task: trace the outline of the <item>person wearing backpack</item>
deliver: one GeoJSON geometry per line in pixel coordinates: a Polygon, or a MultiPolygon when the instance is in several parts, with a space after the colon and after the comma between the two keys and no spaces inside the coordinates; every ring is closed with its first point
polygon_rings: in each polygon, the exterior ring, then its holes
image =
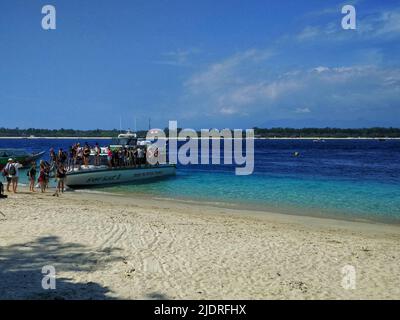
{"type": "Polygon", "coordinates": [[[18,182],[19,176],[19,168],[23,166],[17,162],[19,161],[13,161],[10,165],[8,170],[9,176],[11,179],[12,188],[14,193],[17,193],[18,182]]]}
{"type": "Polygon", "coordinates": [[[10,187],[12,180],[12,176],[10,174],[10,169],[13,163],[13,159],[11,158],[9,158],[7,163],[3,170],[3,175],[6,179],[7,183],[7,192],[12,192],[10,191],[10,187]]]}

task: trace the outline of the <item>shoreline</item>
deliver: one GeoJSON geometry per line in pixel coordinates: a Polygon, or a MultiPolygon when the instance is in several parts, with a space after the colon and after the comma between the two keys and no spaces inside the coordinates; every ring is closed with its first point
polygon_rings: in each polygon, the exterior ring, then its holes
{"type": "Polygon", "coordinates": [[[260,203],[230,202],[222,200],[212,200],[184,197],[168,197],[161,195],[155,195],[143,193],[133,193],[125,191],[102,191],[102,189],[79,189],[75,190],[71,189],[68,192],[80,194],[112,196],[129,199],[131,197],[145,201],[160,201],[172,203],[178,203],[194,205],[199,207],[203,206],[231,210],[234,212],[241,212],[252,213],[257,216],[271,213],[279,215],[286,215],[294,217],[306,217],[320,219],[327,219],[337,221],[388,225],[393,226],[400,226],[400,219],[370,215],[359,215],[332,210],[330,211],[326,210],[322,211],[316,208],[311,209],[287,206],[288,207],[278,207],[268,206],[260,203]]]}
{"type": "Polygon", "coordinates": [[[224,202],[213,202],[189,199],[171,198],[164,198],[159,196],[155,196],[140,194],[131,194],[131,198],[122,193],[104,192],[96,190],[94,191],[83,190],[81,191],[71,191],[67,193],[73,196],[91,198],[95,200],[101,199],[102,201],[113,202],[118,199],[118,203],[126,205],[139,204],[144,207],[148,207],[154,204],[161,205],[172,205],[176,207],[185,208],[192,205],[198,209],[205,208],[205,214],[210,211],[218,211],[233,218],[233,217],[245,219],[247,218],[257,220],[268,220],[275,219],[284,222],[291,222],[305,225],[309,224],[319,226],[339,226],[360,229],[372,230],[375,228],[389,230],[400,233],[400,224],[397,224],[383,221],[364,219],[345,219],[338,217],[326,215],[300,214],[296,214],[292,212],[275,211],[271,208],[264,210],[259,208],[236,205],[230,205],[224,202]]]}
{"type": "MultiPolygon", "coordinates": [[[[160,195],[123,191],[124,190],[112,191],[105,190],[101,188],[83,189],[74,189],[67,187],[65,194],[88,196],[103,196],[127,200],[133,198],[142,201],[158,201],[168,203],[178,203],[192,205],[199,207],[205,206],[210,208],[231,210],[233,212],[246,212],[246,215],[262,216],[268,214],[282,215],[284,216],[312,218],[325,220],[326,219],[334,221],[374,224],[400,227],[400,219],[389,217],[385,217],[374,215],[359,215],[352,213],[346,213],[335,210],[322,210],[315,208],[303,208],[292,206],[281,207],[268,206],[268,204],[256,203],[236,202],[220,200],[203,199],[186,197],[169,197],[160,195]]],[[[19,188],[27,189],[29,184],[19,182],[19,188]]],[[[49,193],[55,192],[56,188],[54,185],[48,187],[49,193]]],[[[37,185],[35,190],[40,190],[37,185]]]]}
{"type": "Polygon", "coordinates": [[[53,198],[50,192],[31,194],[21,188],[19,194],[11,194],[8,199],[1,200],[0,239],[2,246],[0,253],[0,298],[15,299],[260,299],[400,299],[400,268],[398,261],[400,254],[400,227],[386,224],[348,221],[265,212],[259,215],[255,212],[173,201],[135,197],[128,198],[112,194],[69,192],[53,198]],[[41,269],[45,265],[54,265],[57,271],[57,291],[45,291],[40,287],[41,269]],[[342,286],[343,266],[354,266],[357,273],[357,287],[350,291],[342,286]]]}

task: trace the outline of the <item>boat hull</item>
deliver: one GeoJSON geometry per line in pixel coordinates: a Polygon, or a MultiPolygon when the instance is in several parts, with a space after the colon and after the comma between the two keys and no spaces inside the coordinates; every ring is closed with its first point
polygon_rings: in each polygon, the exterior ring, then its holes
{"type": "Polygon", "coordinates": [[[97,186],[121,184],[138,182],[161,178],[176,175],[176,167],[173,165],[160,165],[160,166],[137,168],[115,168],[111,169],[89,170],[82,169],[78,171],[67,173],[66,181],[65,183],[68,187],[75,188],[80,188],[97,186]]]}

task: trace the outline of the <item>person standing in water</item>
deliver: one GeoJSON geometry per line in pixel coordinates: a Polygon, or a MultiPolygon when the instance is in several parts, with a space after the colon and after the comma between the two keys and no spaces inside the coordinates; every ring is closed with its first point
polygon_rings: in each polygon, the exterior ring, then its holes
{"type": "Polygon", "coordinates": [[[35,183],[37,170],[36,169],[36,163],[34,162],[32,162],[32,165],[28,172],[28,176],[30,183],[30,187],[29,187],[31,192],[35,192],[35,183]]]}

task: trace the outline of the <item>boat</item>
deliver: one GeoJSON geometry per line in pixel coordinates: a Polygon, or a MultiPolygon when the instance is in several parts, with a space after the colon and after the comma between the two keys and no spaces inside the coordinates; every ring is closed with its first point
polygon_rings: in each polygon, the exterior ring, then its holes
{"type": "Polygon", "coordinates": [[[142,138],[138,138],[136,133],[132,132],[128,130],[126,133],[122,133],[117,136],[117,138],[113,139],[111,144],[110,145],[111,150],[114,150],[122,147],[123,148],[127,148],[139,146],[146,146],[151,144],[151,141],[142,138]]]}
{"type": "MultiPolygon", "coordinates": [[[[160,164],[152,165],[145,163],[129,166],[123,166],[109,167],[107,163],[107,147],[101,147],[100,160],[99,165],[82,165],[71,169],[67,171],[65,184],[71,188],[80,188],[97,186],[121,184],[131,183],[135,183],[168,177],[176,174],[176,165],[172,164],[160,164]]],[[[149,150],[151,142],[147,140],[138,138],[136,134],[129,131],[127,133],[119,134],[117,138],[109,145],[111,151],[116,151],[122,148],[141,148],[149,150]]],[[[94,151],[92,151],[90,162],[94,159],[94,151]]],[[[165,152],[160,149],[159,152],[165,152]]]]}
{"type": "Polygon", "coordinates": [[[96,166],[90,165],[87,167],[83,166],[79,169],[75,169],[72,171],[67,172],[66,185],[71,188],[80,188],[97,186],[121,184],[139,182],[157,179],[175,175],[176,173],[176,165],[167,164],[165,165],[131,167],[111,168],[104,166],[96,166]]]}
{"type": "Polygon", "coordinates": [[[117,148],[124,147],[133,147],[137,145],[139,140],[136,133],[132,132],[128,130],[126,133],[122,133],[117,136],[117,138],[113,139],[112,144],[111,142],[110,147],[112,150],[117,148]]]}
{"type": "Polygon", "coordinates": [[[35,153],[31,153],[23,149],[7,148],[9,149],[0,149],[0,171],[7,163],[9,158],[11,158],[16,161],[17,161],[24,166],[24,167],[29,165],[32,161],[35,161],[41,158],[45,152],[45,151],[35,153]]]}

